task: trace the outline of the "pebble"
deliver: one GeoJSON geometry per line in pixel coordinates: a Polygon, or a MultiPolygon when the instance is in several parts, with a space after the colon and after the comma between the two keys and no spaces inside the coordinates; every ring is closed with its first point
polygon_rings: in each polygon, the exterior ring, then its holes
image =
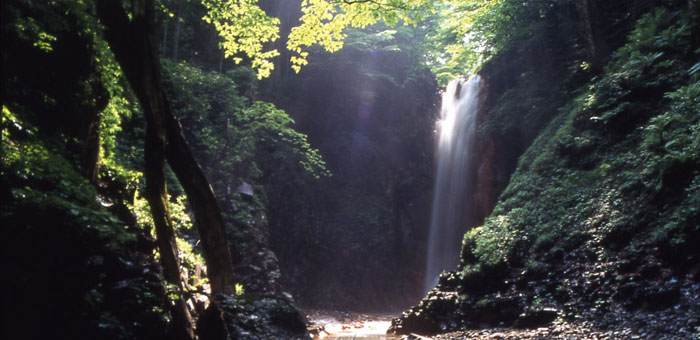
{"type": "Polygon", "coordinates": [[[700,339],[697,335],[693,335],[691,329],[680,330],[676,333],[668,333],[668,329],[660,333],[641,333],[628,327],[624,327],[630,320],[624,321],[625,318],[620,318],[624,320],[618,329],[602,331],[598,329],[590,322],[570,322],[559,319],[548,327],[526,330],[502,328],[470,330],[448,333],[435,336],[430,339],[441,340],[657,340],[700,339]]]}

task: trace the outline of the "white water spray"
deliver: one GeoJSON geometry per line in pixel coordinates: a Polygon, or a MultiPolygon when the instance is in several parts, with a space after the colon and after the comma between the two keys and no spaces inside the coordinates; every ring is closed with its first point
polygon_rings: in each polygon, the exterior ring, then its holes
{"type": "Polygon", "coordinates": [[[471,193],[473,188],[470,162],[474,152],[479,91],[480,77],[475,75],[467,79],[461,78],[451,81],[442,97],[442,102],[437,172],[435,184],[428,244],[428,252],[426,264],[425,287],[426,292],[436,285],[439,275],[442,271],[455,269],[458,263],[462,237],[473,214],[471,193]]]}

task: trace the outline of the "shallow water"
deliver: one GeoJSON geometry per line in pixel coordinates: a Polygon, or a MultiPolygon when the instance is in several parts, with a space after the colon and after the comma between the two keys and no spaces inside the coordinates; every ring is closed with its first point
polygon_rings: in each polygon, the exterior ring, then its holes
{"type": "Polygon", "coordinates": [[[359,314],[340,312],[314,311],[308,315],[309,321],[313,323],[320,331],[313,339],[336,340],[350,340],[354,339],[373,340],[397,340],[401,338],[400,336],[385,335],[391,323],[391,319],[395,316],[389,315],[359,314]]]}

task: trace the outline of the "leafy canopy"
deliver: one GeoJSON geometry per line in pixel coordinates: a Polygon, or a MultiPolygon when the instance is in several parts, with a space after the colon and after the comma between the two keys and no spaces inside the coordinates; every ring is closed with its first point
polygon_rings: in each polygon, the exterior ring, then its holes
{"type": "Polygon", "coordinates": [[[278,56],[279,52],[275,49],[263,51],[264,43],[273,42],[279,38],[279,19],[269,17],[257,4],[257,0],[202,0],[208,11],[203,20],[214,25],[219,34],[224,40],[219,46],[224,50],[225,57],[232,57],[237,64],[241,62],[242,58],[236,55],[242,52],[252,60],[252,67],[258,71],[258,78],[268,77],[274,66],[270,59],[278,56]]]}
{"type": "Polygon", "coordinates": [[[426,0],[303,0],[302,5],[302,15],[299,26],[292,28],[287,43],[287,48],[296,54],[291,57],[292,68],[299,73],[300,68],[308,63],[306,58],[309,54],[302,49],[318,43],[325,51],[334,52],[342,48],[346,35],[345,30],[349,27],[363,28],[381,21],[390,26],[394,26],[400,22],[407,24],[415,24],[423,18],[423,14],[432,11],[432,1],[426,0]]]}
{"type": "MultiPolygon", "coordinates": [[[[291,58],[293,69],[297,72],[308,63],[305,48],[317,44],[331,53],[343,47],[343,40],[346,36],[345,30],[350,27],[364,28],[381,20],[392,26],[401,22],[405,24],[415,24],[423,18],[423,14],[432,11],[432,0],[304,0],[301,5],[302,13],[300,24],[292,29],[287,41],[287,48],[295,54],[291,58]]],[[[214,25],[216,29],[224,40],[221,44],[226,57],[232,57],[237,64],[243,60],[239,55],[242,53],[252,60],[252,67],[257,70],[258,78],[268,77],[275,65],[269,60],[280,54],[276,49],[264,50],[265,44],[272,42],[279,38],[279,19],[270,17],[259,7],[256,0],[202,0],[208,11],[203,20],[214,25]]]]}
{"type": "MultiPolygon", "coordinates": [[[[525,34],[534,28],[522,28],[539,24],[542,20],[531,20],[543,17],[547,10],[560,0],[548,0],[526,4],[513,0],[303,0],[301,4],[302,15],[297,26],[292,28],[286,42],[287,49],[292,52],[291,59],[292,68],[297,72],[308,63],[308,48],[316,44],[328,52],[334,52],[342,48],[349,28],[362,28],[381,22],[389,26],[401,24],[419,25],[425,32],[424,58],[442,85],[460,75],[474,73],[485,62],[511,41],[526,39],[525,34]]],[[[246,54],[260,78],[268,77],[275,66],[270,60],[280,54],[276,49],[264,49],[279,38],[279,20],[268,16],[258,6],[257,0],[202,0],[208,11],[203,20],[214,25],[224,41],[220,44],[226,55],[238,63],[242,61],[241,54],[246,54]]]]}
{"type": "Polygon", "coordinates": [[[495,51],[493,40],[494,30],[492,29],[498,20],[505,20],[504,10],[506,1],[500,0],[446,0],[435,4],[436,13],[425,23],[427,27],[425,59],[437,78],[439,83],[443,85],[458,76],[473,73],[488,59],[487,55],[492,55],[495,51]]]}

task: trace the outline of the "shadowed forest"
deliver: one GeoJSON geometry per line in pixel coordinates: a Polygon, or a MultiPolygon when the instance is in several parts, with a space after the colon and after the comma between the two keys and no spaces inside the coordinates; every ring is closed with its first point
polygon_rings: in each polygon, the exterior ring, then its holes
{"type": "Polygon", "coordinates": [[[2,90],[0,216],[5,271],[1,339],[406,339],[700,339],[700,2],[696,0],[533,0],[75,0],[53,1],[6,0],[2,2],[2,90]]]}

